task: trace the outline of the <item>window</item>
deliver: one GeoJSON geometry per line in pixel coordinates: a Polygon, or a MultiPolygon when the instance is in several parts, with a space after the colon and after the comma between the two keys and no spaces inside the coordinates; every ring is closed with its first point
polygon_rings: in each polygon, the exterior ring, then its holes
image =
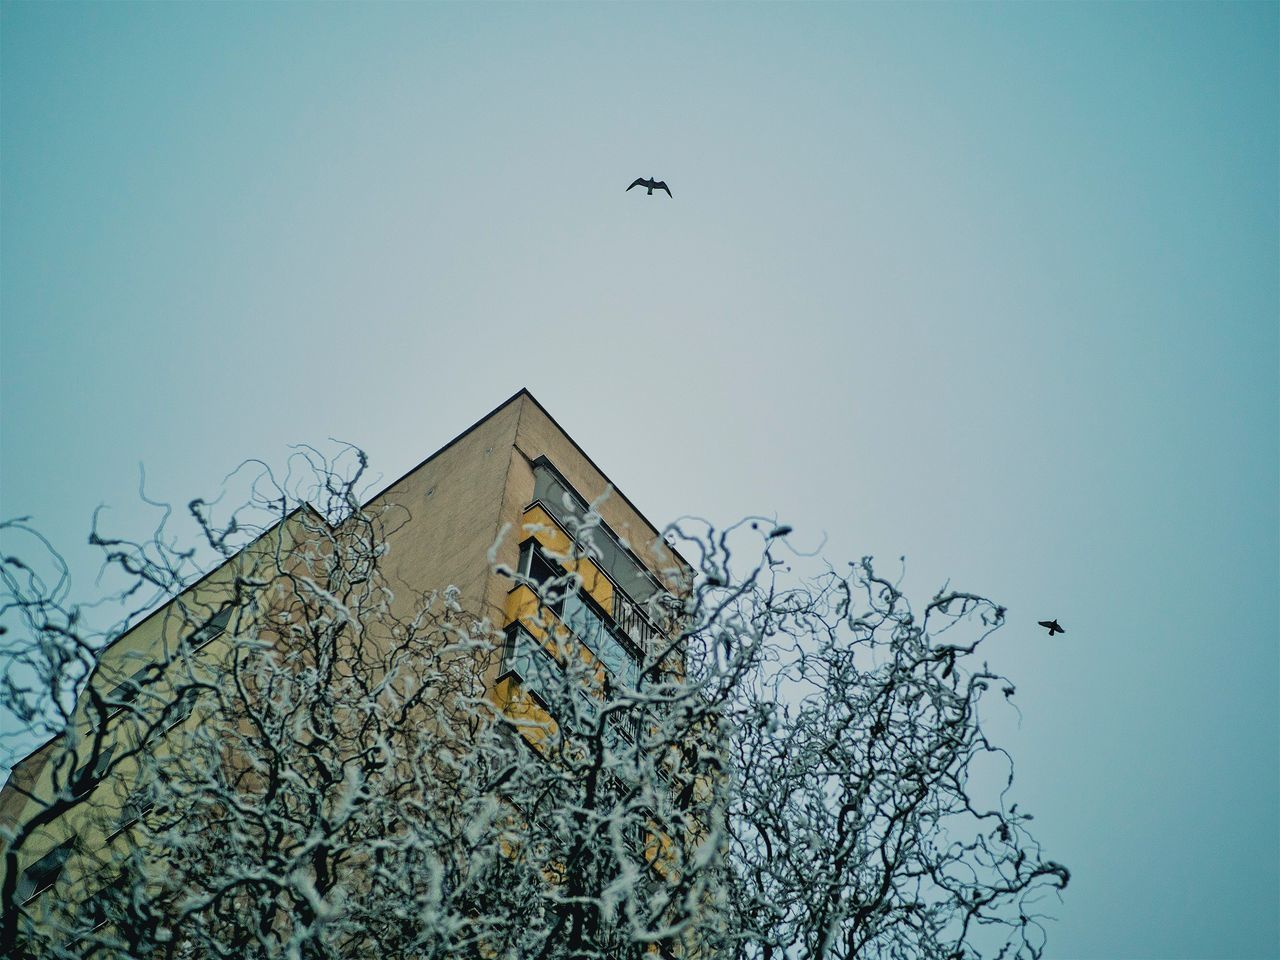
{"type": "Polygon", "coordinates": [[[111,906],[113,901],[118,904],[120,895],[119,891],[124,878],[120,876],[102,884],[79,904],[76,913],[76,924],[77,934],[67,945],[72,946],[82,941],[95,931],[111,922],[111,906]]]}
{"type": "Polygon", "coordinates": [[[519,567],[519,573],[538,585],[547,606],[558,616],[562,615],[564,594],[568,589],[567,583],[548,587],[548,582],[567,577],[564,569],[545,555],[532,538],[522,543],[519,567]]]}
{"type": "Polygon", "coordinates": [[[648,615],[644,612],[620,590],[615,590],[612,614],[613,619],[627,636],[641,649],[648,650],[659,631],[649,619],[648,615]]]}
{"type": "Polygon", "coordinates": [[[229,605],[221,609],[211,617],[209,621],[186,638],[192,649],[198,649],[213,640],[224,632],[230,620],[233,608],[229,605]]]}
{"type": "MultiPolygon", "coordinates": [[[[503,673],[514,673],[520,680],[523,687],[570,730],[584,736],[597,730],[601,715],[601,702],[585,687],[574,685],[571,702],[564,699],[569,693],[564,687],[566,679],[560,664],[532,635],[518,625],[512,625],[508,630],[503,663],[503,673]]],[[[630,711],[613,710],[605,715],[605,723],[600,730],[607,745],[616,753],[634,749],[638,730],[637,717],[630,711]]]]}
{"type": "Polygon", "coordinates": [[[618,776],[616,771],[609,771],[602,774],[598,786],[596,806],[598,814],[604,819],[615,819],[621,822],[623,839],[632,854],[643,857],[648,834],[647,821],[651,815],[647,808],[636,803],[633,787],[618,776]]]}
{"type": "Polygon", "coordinates": [[[518,626],[513,626],[508,633],[503,666],[504,673],[513,672],[517,674],[525,688],[536,695],[544,704],[549,704],[554,685],[560,682],[560,666],[548,651],[529,633],[518,626]]]}
{"type": "Polygon", "coordinates": [[[562,620],[607,668],[613,682],[634,688],[639,678],[640,666],[636,657],[627,647],[603,616],[580,591],[566,596],[562,620]]]}
{"type": "Polygon", "coordinates": [[[108,883],[97,890],[92,894],[81,904],[79,913],[81,936],[89,933],[105,925],[109,921],[107,907],[112,891],[112,885],[108,883]]]}
{"type": "MultiPolygon", "coordinates": [[[[619,628],[609,622],[608,617],[580,590],[571,590],[567,586],[542,591],[552,597],[546,604],[556,614],[607,668],[615,683],[634,686],[639,678],[639,657],[619,628]]],[[[535,540],[531,539],[522,544],[519,572],[541,586],[554,578],[566,576],[563,569],[546,557],[535,540]]]]}
{"type": "Polygon", "coordinates": [[[153,666],[149,665],[141,668],[134,672],[129,678],[113,687],[105,698],[109,711],[113,713],[136,701],[140,695],[144,679],[153,666]]]}
{"type": "Polygon", "coordinates": [[[75,791],[72,795],[78,798],[87,794],[95,787],[107,769],[114,751],[114,746],[109,746],[98,754],[96,760],[91,757],[82,765],[74,771],[68,784],[69,789],[75,791]]]}
{"type": "Polygon", "coordinates": [[[607,715],[607,722],[604,732],[606,741],[615,752],[620,752],[635,747],[638,730],[638,718],[630,712],[622,712],[614,711],[607,715]]]}
{"type": "Polygon", "coordinates": [[[75,847],[75,837],[71,837],[61,843],[25,869],[19,878],[16,891],[18,902],[24,902],[33,898],[49,888],[55,883],[75,847]]]}
{"type": "Polygon", "coordinates": [[[188,688],[176,695],[174,699],[165,705],[156,725],[149,738],[153,740],[187,720],[191,715],[199,695],[199,690],[195,688],[188,688]]]}
{"type": "Polygon", "coordinates": [[[171,728],[187,720],[192,714],[198,695],[198,690],[189,688],[183,691],[169,707],[169,714],[165,724],[166,728],[171,728]]]}

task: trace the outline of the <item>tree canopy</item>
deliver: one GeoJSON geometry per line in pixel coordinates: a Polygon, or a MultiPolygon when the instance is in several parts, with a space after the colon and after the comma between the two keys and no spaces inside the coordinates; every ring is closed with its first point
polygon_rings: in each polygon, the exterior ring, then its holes
{"type": "Polygon", "coordinates": [[[346,472],[309,451],[312,480],[304,493],[265,474],[248,503],[228,513],[196,500],[189,508],[222,571],[192,582],[193,552],[160,532],[140,542],[92,534],[132,598],[168,597],[157,641],[104,667],[133,633],[90,630],[51,547],[23,520],[4,524],[1,724],[50,741],[12,772],[3,807],[0,939],[27,956],[129,958],[796,958],[1041,957],[1044,902],[1068,884],[1068,870],[1044,857],[1012,795],[1012,760],[984,729],[984,707],[1012,699],[1015,687],[981,660],[981,644],[1005,619],[1002,607],[978,594],[946,589],[916,606],[868,559],[803,577],[789,570],[788,529],[757,517],[723,528],[687,518],[667,530],[697,574],[648,611],[666,630],[631,670],[604,669],[580,652],[582,629],[569,613],[582,586],[571,561],[593,550],[595,511],[574,522],[571,555],[547,555],[541,571],[494,569],[537,595],[543,632],[505,628],[479,614],[452,585],[392,583],[383,566],[394,544],[394,517],[359,498],[363,456],[346,472]]]}

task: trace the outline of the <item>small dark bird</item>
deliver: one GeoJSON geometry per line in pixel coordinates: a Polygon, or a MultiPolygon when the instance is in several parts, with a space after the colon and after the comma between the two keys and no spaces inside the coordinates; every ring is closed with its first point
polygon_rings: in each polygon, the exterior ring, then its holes
{"type": "Polygon", "coordinates": [[[646,180],[638,177],[627,189],[628,191],[636,186],[642,186],[647,187],[647,195],[652,195],[655,189],[665,190],[671,198],[671,191],[664,181],[658,181],[652,178],[646,180]]]}
{"type": "Polygon", "coordinates": [[[1065,631],[1058,623],[1056,619],[1051,621],[1038,621],[1039,625],[1047,628],[1051,637],[1055,635],[1055,633],[1065,633],[1065,631]]]}

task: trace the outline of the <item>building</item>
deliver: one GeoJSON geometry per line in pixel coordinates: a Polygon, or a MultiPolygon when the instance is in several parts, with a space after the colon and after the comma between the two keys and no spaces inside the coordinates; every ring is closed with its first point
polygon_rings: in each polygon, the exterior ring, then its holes
{"type": "MultiPolygon", "coordinates": [[[[678,600],[691,581],[692,569],[527,390],[523,389],[372,498],[365,507],[385,518],[386,553],[380,570],[387,582],[409,587],[387,602],[394,616],[408,616],[412,596],[450,586],[454,613],[498,636],[499,655],[485,662],[483,679],[488,700],[535,751],[541,749],[562,725],[596,717],[610,689],[636,686],[644,668],[679,676],[684,664],[671,639],[678,600]],[[571,709],[558,711],[547,684],[570,668],[585,678],[571,709]]],[[[190,725],[198,683],[179,683],[202,676],[192,662],[219,658],[251,607],[261,621],[266,604],[245,601],[248,592],[270,593],[270,579],[253,574],[268,560],[274,576],[333,557],[336,530],[317,511],[296,509],[240,552],[127,631],[102,652],[80,703],[73,732],[47,743],[16,766],[0,797],[0,822],[22,834],[21,843],[5,848],[0,883],[10,905],[6,920],[39,923],[72,910],[88,928],[108,921],[94,906],[94,891],[110,887],[97,852],[128,843],[129,827],[147,814],[151,802],[140,773],[151,748],[168,730],[190,725]]],[[[670,867],[679,830],[657,826],[657,813],[638,839],[654,872],[679,879],[681,869],[670,867]]],[[[635,744],[645,721],[639,711],[606,712],[597,729],[612,749],[635,744]]],[[[694,779],[678,777],[678,760],[661,760],[673,794],[693,791],[694,779]]],[[[360,579],[340,570],[347,583],[360,579]]]]}

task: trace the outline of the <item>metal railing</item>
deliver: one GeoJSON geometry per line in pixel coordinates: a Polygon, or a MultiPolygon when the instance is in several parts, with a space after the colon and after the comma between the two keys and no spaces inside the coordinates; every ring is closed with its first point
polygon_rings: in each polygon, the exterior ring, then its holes
{"type": "Polygon", "coordinates": [[[613,596],[613,608],[611,612],[613,619],[618,626],[637,646],[646,655],[652,651],[654,639],[662,635],[662,631],[650,621],[638,605],[632,601],[620,590],[615,590],[613,596]]]}

